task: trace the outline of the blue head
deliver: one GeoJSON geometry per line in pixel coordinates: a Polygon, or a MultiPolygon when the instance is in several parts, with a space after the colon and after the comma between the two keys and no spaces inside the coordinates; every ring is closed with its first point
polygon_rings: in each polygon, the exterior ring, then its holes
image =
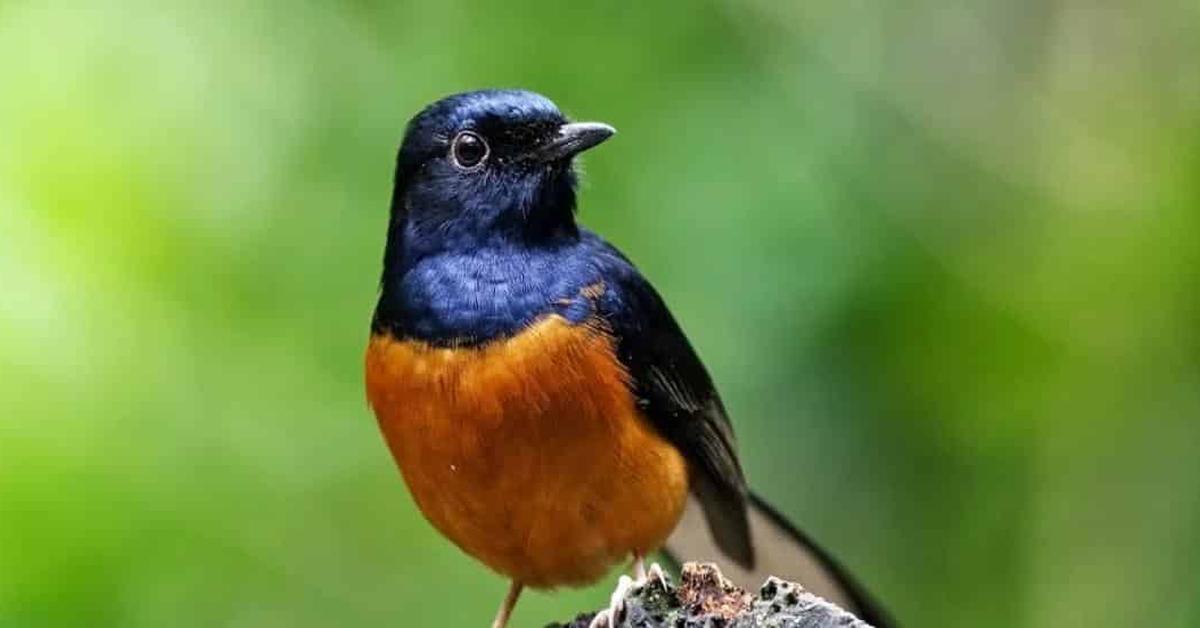
{"type": "Polygon", "coordinates": [[[550,100],[532,92],[517,90],[485,90],[452,95],[429,105],[410,121],[398,156],[386,264],[394,266],[440,252],[468,252],[499,243],[537,244],[578,234],[574,219],[576,177],[572,165],[573,156],[609,138],[615,130],[600,123],[570,123],[550,100]]]}

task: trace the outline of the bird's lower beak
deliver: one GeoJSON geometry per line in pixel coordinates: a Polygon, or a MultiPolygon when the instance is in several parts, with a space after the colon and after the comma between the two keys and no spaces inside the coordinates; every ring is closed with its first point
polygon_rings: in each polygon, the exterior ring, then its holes
{"type": "Polygon", "coordinates": [[[552,162],[570,158],[577,154],[595,146],[606,140],[616,133],[615,129],[607,124],[596,122],[566,123],[560,127],[556,136],[536,149],[536,156],[538,160],[545,162],[552,162]]]}

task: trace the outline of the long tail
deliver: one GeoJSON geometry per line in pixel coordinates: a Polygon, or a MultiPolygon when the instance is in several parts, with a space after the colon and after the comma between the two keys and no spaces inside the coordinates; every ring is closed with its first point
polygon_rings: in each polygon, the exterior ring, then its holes
{"type": "Polygon", "coordinates": [[[681,559],[718,562],[724,574],[741,587],[754,592],[770,574],[797,582],[810,591],[852,612],[864,621],[878,628],[896,628],[896,624],[884,610],[840,564],[757,495],[750,494],[748,516],[755,557],[753,568],[747,569],[730,560],[719,560],[726,557],[713,539],[700,506],[695,497],[690,498],[682,519],[663,549],[669,560],[679,565],[681,559]]]}

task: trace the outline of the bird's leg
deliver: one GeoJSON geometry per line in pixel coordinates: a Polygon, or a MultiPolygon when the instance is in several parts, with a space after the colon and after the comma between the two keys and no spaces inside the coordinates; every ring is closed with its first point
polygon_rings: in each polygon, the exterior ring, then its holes
{"type": "Polygon", "coordinates": [[[639,582],[645,582],[647,575],[644,557],[640,554],[635,554],[634,563],[634,577],[639,582]]]}
{"type": "Polygon", "coordinates": [[[505,628],[511,616],[513,610],[523,588],[523,583],[516,580],[512,581],[509,589],[498,611],[492,624],[492,628],[505,628]]]}

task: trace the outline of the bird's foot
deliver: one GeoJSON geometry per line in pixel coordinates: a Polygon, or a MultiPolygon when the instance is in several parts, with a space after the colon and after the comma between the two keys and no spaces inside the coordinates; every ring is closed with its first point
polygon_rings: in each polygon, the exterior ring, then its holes
{"type": "Polygon", "coordinates": [[[625,596],[634,586],[634,580],[623,574],[619,579],[617,585],[610,598],[610,604],[607,608],[598,612],[589,624],[589,628],[615,628],[623,618],[625,610],[625,596]]]}
{"type": "Polygon", "coordinates": [[[636,580],[624,575],[619,578],[617,585],[610,598],[610,603],[608,607],[598,613],[589,624],[589,628],[617,628],[624,619],[626,609],[625,600],[631,590],[644,586],[652,581],[656,581],[665,591],[668,587],[667,578],[664,571],[658,563],[652,563],[647,571],[643,562],[639,557],[635,564],[636,580]]]}
{"type": "Polygon", "coordinates": [[[647,574],[643,579],[643,584],[650,581],[657,581],[661,588],[665,590],[669,588],[667,577],[661,566],[656,562],[651,564],[647,574]]]}

